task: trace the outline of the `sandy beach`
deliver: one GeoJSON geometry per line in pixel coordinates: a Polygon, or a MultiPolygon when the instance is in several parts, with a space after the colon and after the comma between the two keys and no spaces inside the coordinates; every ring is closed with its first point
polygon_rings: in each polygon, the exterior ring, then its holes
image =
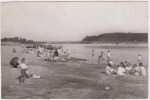
{"type": "MultiPolygon", "coordinates": [[[[103,65],[93,64],[95,65],[77,62],[71,61],[73,62],[49,62],[45,61],[41,58],[37,58],[35,54],[29,54],[21,53],[18,49],[16,56],[18,56],[21,60],[22,56],[26,58],[29,64],[30,70],[29,72],[36,75],[40,75],[42,77],[39,79],[26,79],[25,83],[21,84],[18,79],[17,79],[20,74],[19,70],[14,68],[11,68],[9,64],[10,60],[13,56],[11,50],[3,49],[3,46],[2,49],[1,64],[2,80],[2,99],[146,99],[148,96],[148,76],[143,77],[139,76],[127,75],[123,77],[114,77],[107,75],[104,74],[105,70],[105,66],[103,65]],[[107,90],[106,87],[110,87],[107,90]]],[[[148,68],[146,65],[145,67],[148,72],[148,68]]],[[[112,67],[116,68],[118,67],[114,66],[112,67]]]]}

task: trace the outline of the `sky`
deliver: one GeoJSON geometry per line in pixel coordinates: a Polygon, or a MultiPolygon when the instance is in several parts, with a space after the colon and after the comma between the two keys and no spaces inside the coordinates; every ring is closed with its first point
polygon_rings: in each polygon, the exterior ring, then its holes
{"type": "Polygon", "coordinates": [[[103,33],[114,32],[130,32],[147,33],[148,31],[148,3],[146,2],[3,2],[1,5],[1,36],[2,38],[7,37],[16,37],[16,36],[37,41],[79,41],[83,39],[84,37],[94,35],[98,35],[103,33]]]}

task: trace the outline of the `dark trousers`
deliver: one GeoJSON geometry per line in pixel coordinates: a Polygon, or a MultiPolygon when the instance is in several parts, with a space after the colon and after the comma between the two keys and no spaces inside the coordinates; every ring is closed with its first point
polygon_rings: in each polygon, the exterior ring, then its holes
{"type": "Polygon", "coordinates": [[[21,69],[21,84],[23,82],[24,83],[26,76],[26,70],[28,69],[21,69]]]}

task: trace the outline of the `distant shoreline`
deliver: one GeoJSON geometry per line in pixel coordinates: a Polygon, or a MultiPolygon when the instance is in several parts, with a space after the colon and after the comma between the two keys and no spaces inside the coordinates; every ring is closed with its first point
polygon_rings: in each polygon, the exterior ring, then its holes
{"type": "MultiPolygon", "coordinates": [[[[138,45],[144,46],[148,46],[148,43],[139,42],[137,43],[129,43],[123,42],[118,44],[114,43],[87,43],[73,42],[75,43],[72,42],[68,43],[70,42],[66,43],[60,42],[62,43],[58,42],[52,43],[54,42],[50,43],[47,43],[47,42],[44,44],[84,44],[89,45],[87,44],[100,45],[104,45],[109,46],[110,45],[121,46],[125,45],[126,46],[130,46],[131,44],[131,46],[135,45],[139,46],[138,45]]],[[[24,43],[10,42],[5,42],[1,41],[1,46],[7,46],[5,45],[9,46],[22,45],[31,45],[36,43],[22,44],[24,43]]],[[[38,44],[37,42],[36,44],[38,44]]],[[[39,44],[41,44],[40,42],[39,44]]]]}

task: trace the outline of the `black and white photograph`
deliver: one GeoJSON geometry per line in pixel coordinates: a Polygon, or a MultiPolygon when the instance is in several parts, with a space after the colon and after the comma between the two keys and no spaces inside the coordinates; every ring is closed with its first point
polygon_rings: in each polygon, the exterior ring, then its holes
{"type": "Polygon", "coordinates": [[[1,3],[1,58],[1,99],[148,99],[148,63],[149,56],[148,47],[148,0],[107,0],[75,1],[19,1],[7,0],[1,3]]]}

